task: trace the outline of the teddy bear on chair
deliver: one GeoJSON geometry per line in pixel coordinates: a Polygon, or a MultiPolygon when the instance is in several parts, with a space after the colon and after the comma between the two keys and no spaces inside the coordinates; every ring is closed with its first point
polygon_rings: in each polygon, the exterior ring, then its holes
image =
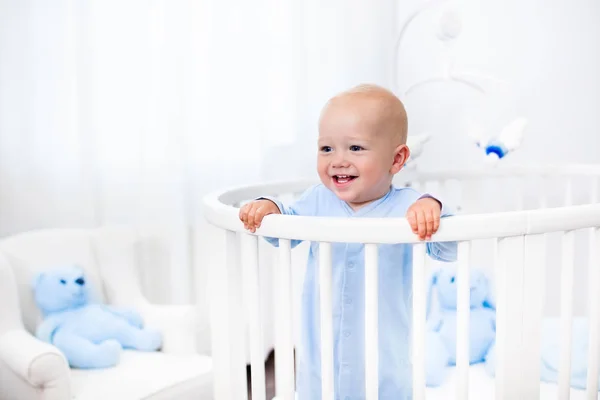
{"type": "MultiPolygon", "coordinates": [[[[426,351],[426,385],[432,387],[439,386],[443,381],[447,366],[456,364],[457,301],[457,271],[455,266],[443,267],[433,274],[429,289],[427,311],[426,351]],[[433,288],[437,286],[437,302],[439,307],[430,312],[433,288]]],[[[491,297],[488,280],[481,270],[470,269],[470,301],[469,356],[470,364],[486,361],[485,357],[495,339],[495,306],[491,297]]]]}
{"type": "Polygon", "coordinates": [[[34,299],[44,318],[35,333],[38,338],[55,346],[65,354],[71,368],[104,368],[116,365],[119,361],[122,350],[128,348],[143,351],[155,351],[161,348],[162,337],[158,331],[143,328],[143,322],[141,316],[133,310],[121,309],[103,304],[91,303],[90,288],[82,269],[76,266],[72,266],[39,273],[33,281],[34,299]]]}

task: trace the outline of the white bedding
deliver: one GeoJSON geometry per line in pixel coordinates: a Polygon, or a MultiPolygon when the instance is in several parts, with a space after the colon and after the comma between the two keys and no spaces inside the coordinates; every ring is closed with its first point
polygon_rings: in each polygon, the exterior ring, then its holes
{"type": "MultiPolygon", "coordinates": [[[[469,400],[481,400],[479,399],[491,400],[495,399],[495,380],[486,373],[483,364],[471,365],[469,372],[469,400]]],[[[456,399],[456,382],[457,372],[455,367],[448,368],[446,380],[442,386],[434,388],[427,388],[426,395],[426,400],[445,400],[456,399]]],[[[558,400],[558,384],[553,384],[544,382],[540,382],[540,400],[558,400]]],[[[570,393],[570,400],[587,400],[586,392],[583,390],[571,388],[570,393]]],[[[597,395],[596,399],[600,399],[597,395]]]]}
{"type": "MultiPolygon", "coordinates": [[[[470,367],[469,376],[469,400],[491,400],[495,399],[495,380],[486,373],[483,364],[475,364],[470,367]]],[[[426,400],[450,400],[457,399],[456,394],[456,377],[457,375],[455,367],[449,367],[447,373],[446,379],[443,385],[435,388],[427,388],[426,393],[426,400]]],[[[540,382],[540,400],[558,400],[558,385],[544,382],[540,382]]],[[[571,388],[570,393],[570,400],[588,400],[586,396],[586,392],[582,390],[571,388]]],[[[272,399],[277,400],[277,396],[272,399]]],[[[599,395],[595,398],[600,399],[599,395]]]]}

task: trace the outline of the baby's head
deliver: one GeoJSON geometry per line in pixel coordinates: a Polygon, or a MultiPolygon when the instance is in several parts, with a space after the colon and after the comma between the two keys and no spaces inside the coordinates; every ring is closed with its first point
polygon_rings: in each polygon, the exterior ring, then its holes
{"type": "Polygon", "coordinates": [[[337,95],[328,101],[323,109],[319,123],[318,158],[318,171],[321,181],[341,199],[349,204],[352,208],[357,209],[385,195],[389,190],[393,176],[401,170],[409,155],[409,150],[406,145],[407,127],[407,116],[402,102],[390,91],[375,85],[360,85],[337,95]]]}

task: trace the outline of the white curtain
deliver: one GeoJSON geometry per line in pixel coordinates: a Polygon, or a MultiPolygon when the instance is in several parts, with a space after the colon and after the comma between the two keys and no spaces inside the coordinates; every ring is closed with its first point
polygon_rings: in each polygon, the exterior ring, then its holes
{"type": "Polygon", "coordinates": [[[0,235],[47,227],[84,227],[118,223],[136,224],[150,239],[167,240],[164,252],[151,246],[144,252],[144,286],[153,301],[183,303],[202,297],[206,274],[207,232],[202,213],[202,197],[213,189],[285,177],[314,176],[312,158],[317,116],[325,99],[338,90],[362,82],[389,84],[395,16],[394,0],[360,1],[222,0],[0,0],[0,235]]]}

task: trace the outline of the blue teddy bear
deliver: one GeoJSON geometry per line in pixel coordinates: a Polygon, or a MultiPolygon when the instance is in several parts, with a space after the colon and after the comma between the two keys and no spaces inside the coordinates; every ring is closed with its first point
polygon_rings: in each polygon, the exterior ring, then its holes
{"type": "MultiPolygon", "coordinates": [[[[433,274],[429,288],[427,310],[426,353],[426,385],[432,387],[438,386],[443,382],[446,368],[450,365],[456,365],[457,311],[457,271],[455,266],[450,265],[440,269],[433,274]],[[437,286],[437,298],[439,306],[435,311],[431,312],[431,300],[433,289],[437,286]]],[[[471,364],[485,361],[485,356],[495,340],[495,306],[492,298],[488,280],[481,270],[470,269],[470,303],[469,360],[471,364]]]]}
{"type": "Polygon", "coordinates": [[[144,351],[155,351],[161,348],[162,340],[160,332],[150,329],[144,329],[141,316],[133,310],[121,309],[98,303],[92,303],[90,286],[87,282],[83,270],[75,265],[38,274],[33,281],[34,299],[44,318],[35,333],[38,338],[55,346],[64,353],[71,367],[84,369],[91,368],[104,368],[116,365],[119,361],[122,350],[126,348],[144,351]]]}

